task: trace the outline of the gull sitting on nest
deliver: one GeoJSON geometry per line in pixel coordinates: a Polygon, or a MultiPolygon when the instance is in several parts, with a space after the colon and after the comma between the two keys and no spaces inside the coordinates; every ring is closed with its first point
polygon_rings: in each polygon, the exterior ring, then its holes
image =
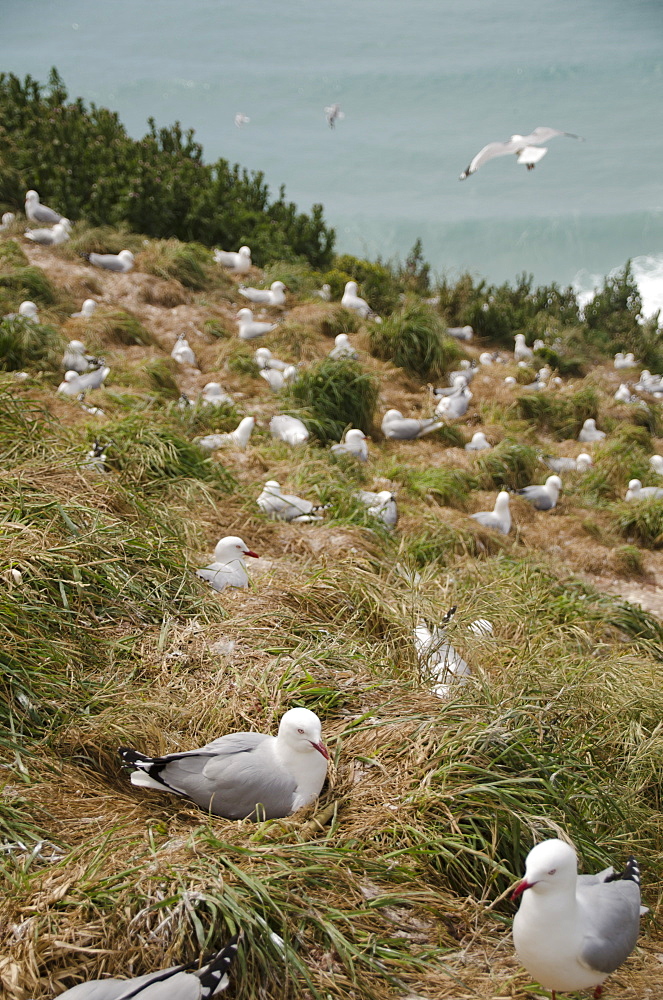
{"type": "Polygon", "coordinates": [[[247,587],[249,579],[245,563],[245,556],[258,558],[257,554],[248,548],[241,538],[237,536],[226,536],[217,543],[214,551],[213,562],[207,566],[198,570],[196,575],[205,580],[217,591],[222,591],[227,587],[247,587]]]}
{"type": "Polygon", "coordinates": [[[368,461],[368,448],[364,432],[353,427],[346,432],[344,440],[340,443],[331,445],[331,452],[335,454],[350,454],[364,462],[368,461]]]}
{"type": "Polygon", "coordinates": [[[509,534],[511,526],[511,517],[509,503],[509,494],[505,490],[498,493],[493,511],[480,511],[470,516],[482,525],[496,530],[505,535],[509,534]]]}
{"type": "Polygon", "coordinates": [[[255,425],[255,418],[252,416],[247,416],[242,419],[236,429],[228,433],[208,435],[197,440],[197,444],[203,449],[211,451],[224,447],[236,447],[240,449],[245,449],[248,443],[255,425]]]}
{"type": "Polygon", "coordinates": [[[283,494],[279,483],[273,480],[266,482],[257,500],[258,506],[269,518],[294,523],[304,523],[319,522],[322,518],[318,512],[328,509],[328,505],[315,505],[310,501],[301,498],[295,495],[283,494]]]}
{"type": "Polygon", "coordinates": [[[215,249],[213,254],[215,262],[225,267],[238,274],[246,274],[249,270],[251,266],[251,249],[247,246],[241,246],[237,252],[227,251],[215,249]]]}

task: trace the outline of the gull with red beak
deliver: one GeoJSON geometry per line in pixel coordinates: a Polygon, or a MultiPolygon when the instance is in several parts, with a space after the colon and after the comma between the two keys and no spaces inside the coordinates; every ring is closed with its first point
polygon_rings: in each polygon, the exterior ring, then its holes
{"type": "Polygon", "coordinates": [[[285,817],[312,803],[320,793],[326,777],[329,754],[322,740],[320,720],[316,714],[304,708],[292,708],[282,716],[276,737],[261,733],[245,732],[227,734],[196,750],[151,758],[129,748],[119,748],[122,761],[136,769],[131,775],[132,785],[173,793],[190,799],[204,810],[229,819],[268,819],[285,817]]]}
{"type": "Polygon", "coordinates": [[[552,993],[553,1000],[557,991],[572,992],[594,988],[594,998],[600,997],[604,980],[626,960],[636,946],[641,912],[646,912],[640,905],[640,872],[635,858],[630,857],[623,872],[618,874],[611,868],[594,875],[578,875],[576,851],[561,839],[549,839],[535,846],[527,856],[525,876],[513,891],[513,897],[523,897],[513,923],[513,938],[517,956],[530,975],[552,993]]]}
{"type": "Polygon", "coordinates": [[[226,536],[217,543],[214,552],[213,563],[197,571],[197,576],[209,582],[213,589],[221,591],[228,587],[247,587],[249,579],[245,563],[245,556],[259,558],[258,554],[248,548],[242,539],[237,536],[226,536]]]}

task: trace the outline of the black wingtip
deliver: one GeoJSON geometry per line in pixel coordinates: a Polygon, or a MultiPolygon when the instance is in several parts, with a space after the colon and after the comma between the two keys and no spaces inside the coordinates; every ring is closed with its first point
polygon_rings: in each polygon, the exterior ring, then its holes
{"type": "Polygon", "coordinates": [[[129,747],[118,747],[118,753],[125,764],[135,764],[140,761],[147,761],[151,759],[129,747]]]}
{"type": "Polygon", "coordinates": [[[606,878],[605,882],[620,881],[633,881],[639,888],[641,883],[641,875],[639,866],[635,857],[631,855],[628,857],[626,865],[622,872],[612,874],[606,878]]]}

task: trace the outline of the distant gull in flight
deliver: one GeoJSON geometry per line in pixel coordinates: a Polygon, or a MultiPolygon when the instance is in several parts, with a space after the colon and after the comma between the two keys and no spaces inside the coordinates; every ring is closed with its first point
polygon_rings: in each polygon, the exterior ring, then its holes
{"type": "Polygon", "coordinates": [[[527,136],[515,134],[508,140],[501,142],[492,142],[483,147],[470,163],[459,179],[465,179],[475,172],[485,163],[494,158],[514,153],[517,157],[517,162],[526,165],[528,171],[533,169],[537,162],[547,153],[547,149],[541,145],[556,136],[565,136],[584,141],[582,137],[575,134],[540,126],[527,136]]]}
{"type": "Polygon", "coordinates": [[[336,122],[344,119],[345,115],[341,110],[339,104],[336,103],[330,106],[325,106],[324,111],[329,128],[334,129],[336,122]]]}
{"type": "Polygon", "coordinates": [[[251,119],[243,113],[239,112],[234,116],[234,123],[236,127],[240,128],[246,124],[250,123],[251,119]]]}

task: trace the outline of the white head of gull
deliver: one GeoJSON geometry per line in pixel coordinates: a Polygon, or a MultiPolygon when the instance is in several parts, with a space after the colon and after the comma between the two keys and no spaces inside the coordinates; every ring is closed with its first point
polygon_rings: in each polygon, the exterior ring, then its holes
{"type": "Polygon", "coordinates": [[[221,591],[228,587],[247,587],[249,579],[245,563],[245,557],[259,558],[257,554],[248,548],[242,539],[237,536],[226,536],[217,543],[214,551],[213,562],[209,565],[197,571],[197,575],[211,584],[214,590],[221,591]]]}

